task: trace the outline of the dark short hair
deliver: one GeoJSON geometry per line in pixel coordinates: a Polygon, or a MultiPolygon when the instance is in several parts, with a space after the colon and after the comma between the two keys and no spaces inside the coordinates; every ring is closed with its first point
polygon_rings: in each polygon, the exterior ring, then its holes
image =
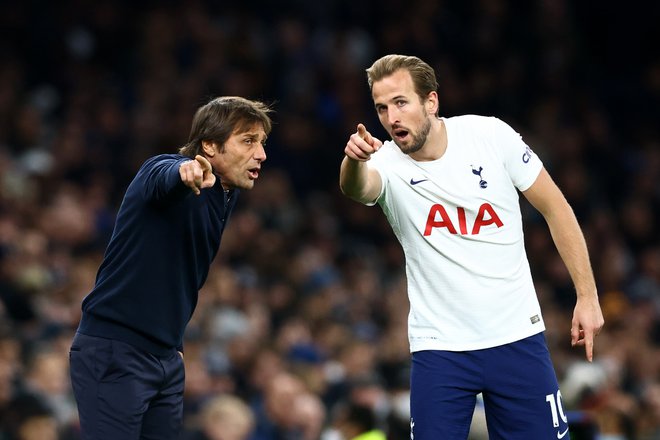
{"type": "Polygon", "coordinates": [[[270,133],[272,126],[272,122],[269,115],[273,109],[261,102],[235,96],[225,96],[215,98],[198,109],[194,116],[188,142],[179,149],[179,153],[189,157],[194,157],[201,152],[202,141],[213,141],[222,146],[234,132],[243,132],[255,124],[261,124],[266,134],[270,133]]]}
{"type": "Polygon", "coordinates": [[[421,101],[425,100],[430,92],[437,91],[438,85],[435,73],[431,66],[416,56],[410,56],[394,54],[390,54],[382,57],[377,60],[366,70],[368,84],[371,91],[375,82],[393,74],[399,70],[405,70],[410,73],[416,93],[419,97],[421,101]]]}

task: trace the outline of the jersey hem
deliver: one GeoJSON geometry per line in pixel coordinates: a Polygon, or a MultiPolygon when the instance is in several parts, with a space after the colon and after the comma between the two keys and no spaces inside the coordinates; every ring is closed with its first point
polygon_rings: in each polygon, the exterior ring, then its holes
{"type": "Polygon", "coordinates": [[[460,351],[468,351],[486,349],[508,344],[536,335],[545,331],[545,325],[528,331],[511,335],[498,339],[490,341],[485,341],[481,340],[473,343],[463,343],[457,344],[430,338],[420,338],[414,342],[410,341],[410,352],[412,353],[420,351],[429,350],[460,351]]]}

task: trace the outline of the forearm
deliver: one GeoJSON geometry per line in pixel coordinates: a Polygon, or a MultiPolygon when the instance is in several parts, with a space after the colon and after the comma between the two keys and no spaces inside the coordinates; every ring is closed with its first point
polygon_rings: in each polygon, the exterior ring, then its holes
{"type": "Polygon", "coordinates": [[[573,211],[566,201],[560,209],[555,209],[545,217],[552,237],[556,247],[562,259],[568,270],[572,280],[575,286],[578,297],[588,295],[597,295],[596,285],[584,236],[581,230],[573,211]]]}
{"type": "Polygon", "coordinates": [[[369,192],[369,177],[368,168],[365,162],[355,160],[345,156],[341,164],[340,171],[340,190],[348,197],[358,201],[363,202],[368,198],[369,192]]]}
{"type": "Polygon", "coordinates": [[[587,359],[592,362],[593,356],[593,337],[598,334],[604,323],[585,239],[572,209],[559,189],[554,183],[545,169],[542,170],[534,184],[523,193],[538,211],[544,216],[556,247],[569,272],[576,289],[577,299],[571,323],[571,345],[584,345],[587,359]]]}

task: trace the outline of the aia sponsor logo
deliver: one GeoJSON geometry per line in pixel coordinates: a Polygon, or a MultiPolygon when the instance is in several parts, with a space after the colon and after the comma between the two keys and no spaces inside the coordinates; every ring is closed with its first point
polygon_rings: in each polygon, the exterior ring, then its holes
{"type": "Polygon", "coordinates": [[[499,216],[494,209],[489,203],[484,203],[479,208],[473,224],[469,224],[467,220],[465,207],[456,207],[456,215],[452,218],[443,205],[439,204],[432,205],[428,214],[424,231],[424,236],[429,236],[436,229],[446,228],[447,231],[452,234],[469,235],[475,235],[479,234],[482,228],[487,226],[494,225],[498,228],[502,227],[503,223],[499,216]]]}

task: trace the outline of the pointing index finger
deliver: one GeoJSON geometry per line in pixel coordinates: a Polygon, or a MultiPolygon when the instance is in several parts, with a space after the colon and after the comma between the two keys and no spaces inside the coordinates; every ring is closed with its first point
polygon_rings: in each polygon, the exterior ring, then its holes
{"type": "Polygon", "coordinates": [[[211,171],[212,169],[210,162],[203,156],[201,155],[195,155],[195,160],[201,165],[203,173],[204,172],[211,171]]]}
{"type": "Polygon", "coordinates": [[[593,361],[593,355],[594,337],[594,333],[591,331],[585,331],[584,336],[585,353],[588,361],[591,362],[593,361]]]}
{"type": "Polygon", "coordinates": [[[370,134],[367,130],[364,124],[360,123],[357,127],[357,131],[359,136],[366,142],[371,145],[373,142],[372,136],[370,134]]]}

